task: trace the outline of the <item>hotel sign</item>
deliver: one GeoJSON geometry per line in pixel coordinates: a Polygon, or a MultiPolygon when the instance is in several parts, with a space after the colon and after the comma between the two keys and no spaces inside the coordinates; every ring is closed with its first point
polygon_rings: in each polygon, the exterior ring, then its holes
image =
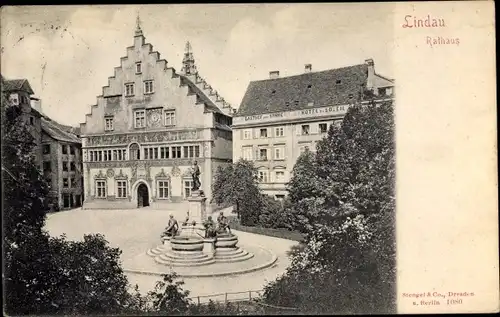
{"type": "Polygon", "coordinates": [[[258,123],[262,123],[285,120],[291,120],[302,119],[326,116],[337,115],[342,115],[346,113],[349,105],[341,105],[337,106],[331,106],[319,108],[305,109],[293,111],[273,113],[257,115],[237,117],[233,117],[233,124],[258,123]]]}

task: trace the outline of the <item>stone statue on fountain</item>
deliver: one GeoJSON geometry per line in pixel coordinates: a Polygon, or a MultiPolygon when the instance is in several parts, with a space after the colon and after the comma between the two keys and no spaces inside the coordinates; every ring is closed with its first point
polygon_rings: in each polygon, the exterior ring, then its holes
{"type": "Polygon", "coordinates": [[[176,219],[172,216],[174,215],[170,215],[168,223],[168,225],[162,235],[162,237],[174,237],[177,233],[179,229],[179,226],[176,219]]]}
{"type": "Polygon", "coordinates": [[[203,195],[203,191],[201,190],[200,189],[201,185],[200,178],[199,178],[201,174],[200,169],[197,163],[197,161],[194,161],[192,168],[192,179],[193,181],[192,192],[200,192],[201,195],[203,195]]]}
{"type": "Polygon", "coordinates": [[[229,224],[228,218],[224,216],[223,212],[220,212],[219,216],[217,218],[217,224],[218,222],[217,228],[217,232],[221,234],[227,233],[231,234],[231,230],[229,224]]]}
{"type": "Polygon", "coordinates": [[[205,238],[215,238],[217,234],[216,227],[216,226],[211,216],[208,216],[208,218],[203,224],[203,225],[205,228],[205,238]]]}

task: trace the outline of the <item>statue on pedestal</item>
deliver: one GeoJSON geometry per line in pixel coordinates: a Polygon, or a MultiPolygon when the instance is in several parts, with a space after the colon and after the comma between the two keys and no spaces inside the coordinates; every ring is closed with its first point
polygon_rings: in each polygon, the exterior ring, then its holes
{"type": "Polygon", "coordinates": [[[173,215],[170,215],[168,225],[165,230],[162,236],[162,237],[166,236],[167,237],[174,237],[177,233],[179,229],[178,223],[177,222],[173,215]]]}
{"type": "Polygon", "coordinates": [[[228,218],[224,216],[223,212],[220,212],[219,216],[217,218],[217,224],[218,222],[217,231],[219,233],[224,233],[229,232],[229,234],[231,234],[231,230],[229,224],[228,218]]]}
{"type": "Polygon", "coordinates": [[[196,160],[195,162],[194,160],[194,164],[192,168],[192,174],[193,184],[192,191],[196,191],[200,189],[201,183],[199,177],[201,173],[199,167],[196,160]]]}
{"type": "Polygon", "coordinates": [[[213,221],[211,216],[208,216],[208,218],[203,224],[203,225],[205,228],[205,238],[212,238],[216,237],[216,229],[214,221],[213,221]]]}

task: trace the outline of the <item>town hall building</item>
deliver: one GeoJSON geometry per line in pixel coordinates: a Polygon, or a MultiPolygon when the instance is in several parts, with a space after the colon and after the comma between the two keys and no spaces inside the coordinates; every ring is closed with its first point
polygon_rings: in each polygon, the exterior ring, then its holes
{"type": "Polygon", "coordinates": [[[169,66],[145,39],[138,20],[134,38],[134,45],[127,48],[127,55],[120,60],[120,66],[114,69],[114,76],[110,77],[108,86],[103,87],[102,95],[97,97],[97,104],[91,107],[91,113],[86,115],[85,123],[81,124],[85,197],[84,208],[135,208],[145,206],[163,207],[167,204],[184,201],[190,196],[192,185],[191,171],[195,160],[200,168],[201,189],[210,201],[212,180],[218,166],[232,163],[232,133],[231,129],[233,109],[198,73],[190,44],[186,44],[182,68],[180,72],[169,66]]]}
{"type": "Polygon", "coordinates": [[[316,143],[324,137],[332,124],[340,124],[350,106],[357,103],[368,103],[367,99],[379,101],[389,100],[394,97],[394,81],[375,72],[374,62],[371,58],[361,64],[335,69],[313,72],[311,64],[305,64],[304,73],[286,77],[279,77],[279,71],[271,71],[269,79],[250,82],[237,113],[233,117],[233,160],[236,161],[241,158],[254,162],[258,171],[259,185],[263,193],[282,200],[286,194],[286,184],[290,179],[292,170],[298,157],[307,149],[315,151],[316,143]]]}

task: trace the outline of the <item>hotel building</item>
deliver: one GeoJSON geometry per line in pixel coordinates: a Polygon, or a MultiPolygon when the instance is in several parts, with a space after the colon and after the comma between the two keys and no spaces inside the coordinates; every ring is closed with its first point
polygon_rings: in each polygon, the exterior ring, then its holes
{"type": "Polygon", "coordinates": [[[363,64],[323,71],[313,72],[310,64],[305,65],[304,74],[280,78],[278,71],[270,72],[270,79],[250,82],[237,113],[233,117],[233,161],[242,158],[253,161],[258,169],[259,181],[262,192],[281,200],[286,194],[286,184],[290,178],[290,174],[297,159],[307,147],[314,152],[316,142],[324,138],[331,124],[340,124],[349,107],[354,104],[367,101],[367,95],[373,96],[376,100],[393,99],[394,81],[376,73],[373,60],[369,59],[363,64]]]}

